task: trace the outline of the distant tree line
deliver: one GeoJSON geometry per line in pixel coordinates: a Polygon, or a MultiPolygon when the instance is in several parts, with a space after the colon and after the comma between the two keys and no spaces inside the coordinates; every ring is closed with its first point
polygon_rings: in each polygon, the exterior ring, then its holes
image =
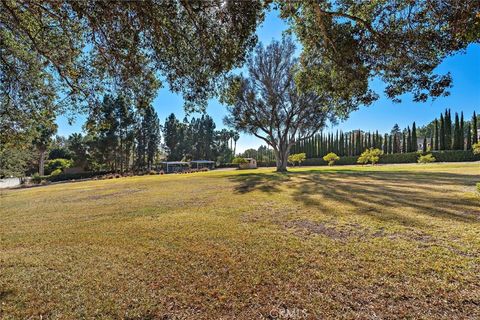
{"type": "Polygon", "coordinates": [[[445,112],[440,115],[439,119],[437,118],[425,126],[419,129],[419,134],[428,139],[432,150],[471,150],[473,145],[479,141],[478,136],[478,132],[480,119],[474,110],[471,120],[469,121],[464,120],[464,115],[462,111],[460,115],[456,112],[453,120],[451,112],[448,108],[445,112]]]}
{"type": "Polygon", "coordinates": [[[173,113],[166,118],[163,128],[164,146],[168,161],[174,161],[207,160],[216,161],[220,163],[230,163],[234,156],[237,142],[239,138],[239,134],[235,131],[226,129],[216,130],[216,126],[213,120],[210,116],[205,114],[198,118],[193,117],[190,121],[185,117],[183,121],[179,121],[173,113]]]}
{"type": "Polygon", "coordinates": [[[52,170],[48,166],[48,162],[57,159],[72,160],[63,164],[70,166],[79,167],[85,170],[125,172],[130,171],[143,171],[150,170],[160,155],[161,128],[157,114],[150,103],[140,100],[134,105],[133,101],[127,97],[120,94],[116,96],[110,95],[105,95],[102,101],[98,103],[89,115],[84,127],[86,134],[74,133],[67,138],[58,136],[53,138],[57,130],[54,116],[38,125],[32,141],[24,143],[18,147],[9,149],[8,153],[2,154],[0,166],[0,176],[21,176],[25,174],[39,173],[39,175],[50,174],[52,170]]]}
{"type": "Polygon", "coordinates": [[[135,109],[129,98],[122,95],[115,97],[107,94],[101,103],[90,115],[85,126],[87,133],[88,164],[91,169],[100,170],[109,170],[119,172],[124,172],[134,170],[150,170],[159,151],[161,135],[161,129],[158,117],[152,106],[140,100],[135,109]]]}
{"type": "Polygon", "coordinates": [[[258,163],[269,163],[269,164],[275,161],[275,153],[273,149],[269,148],[263,145],[258,148],[259,149],[250,148],[239,154],[240,157],[247,158],[252,158],[256,159],[258,163]]]}
{"type": "Polygon", "coordinates": [[[464,121],[463,112],[455,114],[454,120],[452,119],[451,112],[448,108],[445,112],[440,115],[440,120],[436,119],[424,127],[417,128],[415,122],[410,126],[402,130],[396,123],[390,133],[381,134],[377,131],[373,132],[365,132],[360,130],[356,130],[349,132],[338,131],[335,133],[320,133],[315,135],[308,139],[296,143],[292,148],[291,153],[306,153],[307,158],[319,158],[331,152],[341,156],[359,156],[365,149],[374,148],[382,149],[384,154],[402,153],[433,150],[472,150],[472,145],[478,142],[478,125],[479,119],[474,111],[471,121],[464,121]]]}

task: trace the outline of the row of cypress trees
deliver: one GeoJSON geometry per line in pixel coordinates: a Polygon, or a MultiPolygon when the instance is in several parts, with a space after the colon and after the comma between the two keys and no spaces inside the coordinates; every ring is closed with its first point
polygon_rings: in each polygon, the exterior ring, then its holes
{"type": "Polygon", "coordinates": [[[440,121],[436,119],[426,127],[434,125],[432,130],[424,130],[423,142],[418,144],[417,128],[415,122],[402,131],[397,124],[393,128],[389,134],[380,135],[378,131],[373,132],[364,132],[360,130],[356,130],[349,132],[338,131],[335,133],[320,133],[297,143],[291,148],[291,153],[306,153],[307,158],[319,158],[330,152],[333,152],[340,156],[355,156],[360,155],[366,148],[377,148],[382,149],[385,154],[415,152],[419,150],[425,152],[428,150],[471,150],[473,144],[478,142],[477,129],[478,131],[477,116],[474,111],[472,121],[465,123],[462,111],[460,118],[457,112],[454,121],[452,121],[451,113],[448,108],[440,117],[440,121]]]}
{"type": "Polygon", "coordinates": [[[478,143],[478,120],[475,110],[473,114],[472,120],[465,125],[463,111],[460,116],[456,112],[454,122],[452,121],[451,112],[448,108],[445,112],[440,115],[440,120],[436,119],[433,121],[434,129],[431,135],[431,145],[433,150],[471,150],[473,144],[478,143]]]}
{"type": "Polygon", "coordinates": [[[348,132],[338,131],[335,133],[320,133],[308,139],[301,141],[293,146],[290,153],[306,153],[307,158],[318,158],[323,156],[328,153],[333,152],[340,156],[352,156],[359,155],[367,148],[382,148],[384,144],[384,137],[377,132],[372,133],[370,132],[365,132],[358,130],[348,132]]]}

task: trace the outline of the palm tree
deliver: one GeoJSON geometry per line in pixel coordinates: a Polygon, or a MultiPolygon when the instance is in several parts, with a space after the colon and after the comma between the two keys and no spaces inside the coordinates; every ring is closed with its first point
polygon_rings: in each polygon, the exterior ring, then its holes
{"type": "Polygon", "coordinates": [[[233,141],[234,139],[234,150],[233,148],[234,152],[233,150],[234,157],[236,153],[236,147],[237,141],[238,141],[240,137],[238,132],[234,132],[233,141]]]}

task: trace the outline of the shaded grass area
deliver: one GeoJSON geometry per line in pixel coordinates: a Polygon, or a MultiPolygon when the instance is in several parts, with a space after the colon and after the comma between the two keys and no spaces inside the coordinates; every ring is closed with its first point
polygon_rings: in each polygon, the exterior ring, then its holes
{"type": "Polygon", "coordinates": [[[286,174],[277,174],[268,169],[179,175],[137,177],[76,183],[2,192],[0,219],[0,318],[11,319],[34,317],[57,319],[85,318],[128,319],[241,319],[274,318],[286,310],[299,318],[342,318],[346,319],[383,318],[428,318],[443,319],[480,317],[480,198],[475,192],[475,183],[480,180],[480,164],[395,165],[374,167],[308,168],[295,169],[286,174]]]}

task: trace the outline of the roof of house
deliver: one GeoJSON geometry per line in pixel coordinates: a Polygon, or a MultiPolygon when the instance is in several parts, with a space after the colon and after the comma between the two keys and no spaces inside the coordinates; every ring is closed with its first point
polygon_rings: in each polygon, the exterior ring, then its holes
{"type": "Polygon", "coordinates": [[[171,161],[167,162],[161,162],[161,163],[169,165],[186,165],[190,164],[188,162],[176,161],[171,161]]]}

